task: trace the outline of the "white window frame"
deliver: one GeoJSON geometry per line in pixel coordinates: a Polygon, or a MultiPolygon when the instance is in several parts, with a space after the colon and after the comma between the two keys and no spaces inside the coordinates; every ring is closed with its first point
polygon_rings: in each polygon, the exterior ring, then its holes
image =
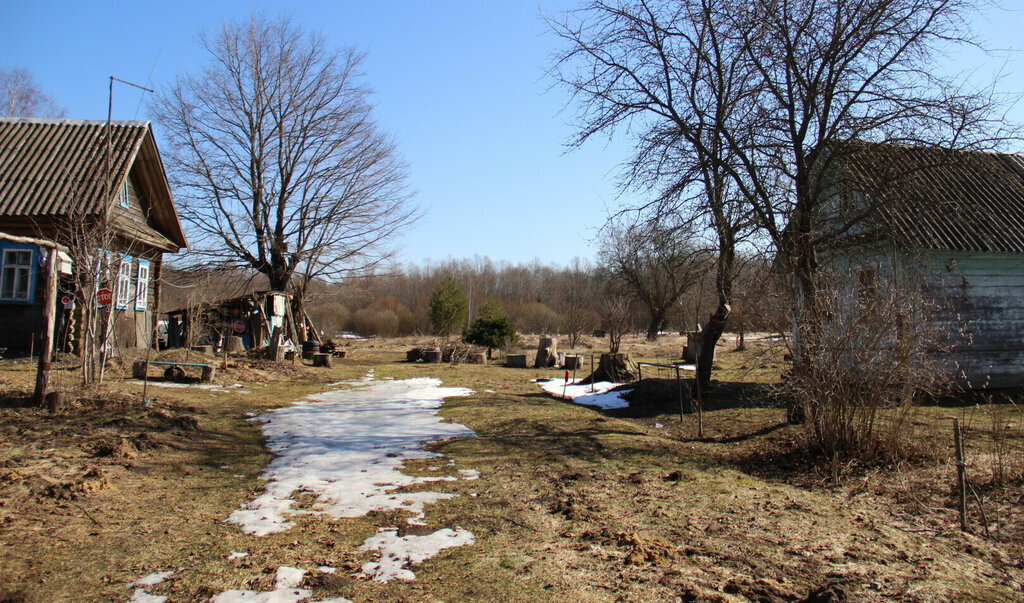
{"type": "Polygon", "coordinates": [[[127,309],[132,299],[131,277],[132,257],[127,255],[122,255],[121,258],[117,276],[117,287],[115,293],[115,307],[118,309],[127,309]]]}
{"type": "Polygon", "coordinates": [[[18,248],[4,248],[0,260],[0,301],[31,302],[33,297],[33,261],[35,253],[32,249],[18,248]],[[3,295],[8,283],[8,274],[12,275],[11,295],[3,295]],[[9,258],[23,254],[27,255],[28,261],[24,263],[9,258]],[[24,280],[25,284],[25,291],[19,291],[18,285],[24,280]]]}
{"type": "Polygon", "coordinates": [[[129,208],[130,206],[129,183],[127,178],[126,178],[120,191],[119,190],[118,201],[120,206],[125,208],[129,208]]]}
{"type": "Polygon", "coordinates": [[[150,261],[139,258],[136,273],[136,281],[135,310],[145,311],[148,307],[149,276],[150,270],[150,261]]]}

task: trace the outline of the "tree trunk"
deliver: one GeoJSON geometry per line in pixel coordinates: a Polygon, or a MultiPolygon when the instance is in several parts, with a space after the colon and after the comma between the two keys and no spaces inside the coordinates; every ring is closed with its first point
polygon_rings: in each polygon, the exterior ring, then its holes
{"type": "Polygon", "coordinates": [[[697,368],[697,377],[699,381],[701,391],[705,391],[710,383],[715,353],[716,345],[724,332],[726,324],[731,308],[723,299],[702,330],[701,344],[700,351],[696,364],[697,368]]]}
{"type": "Polygon", "coordinates": [[[57,284],[56,264],[58,260],[58,252],[56,248],[49,249],[45,271],[45,285],[42,303],[44,314],[44,326],[42,334],[34,395],[34,399],[37,404],[42,405],[49,385],[53,347],[55,324],[57,284]]]}
{"type": "Polygon", "coordinates": [[[667,312],[667,307],[658,311],[652,312],[651,320],[648,327],[646,335],[646,340],[652,342],[657,340],[662,327],[665,321],[665,316],[667,312]]]}

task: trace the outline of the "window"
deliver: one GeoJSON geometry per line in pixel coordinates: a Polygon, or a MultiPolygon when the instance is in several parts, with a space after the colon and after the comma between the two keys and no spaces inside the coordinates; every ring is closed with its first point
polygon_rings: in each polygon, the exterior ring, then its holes
{"type": "Polygon", "coordinates": [[[857,301],[863,311],[874,307],[879,302],[879,296],[877,280],[877,270],[873,267],[868,266],[857,269],[857,301]]]}
{"type": "Polygon", "coordinates": [[[118,273],[116,293],[116,309],[127,309],[132,298],[131,280],[132,256],[122,255],[118,273]]]}
{"type": "Polygon", "coordinates": [[[129,184],[128,179],[126,179],[121,190],[120,191],[118,197],[118,201],[120,206],[126,208],[130,208],[129,184]]]}
{"type": "Polygon", "coordinates": [[[147,309],[148,303],[149,274],[150,264],[148,260],[139,259],[138,264],[136,284],[135,309],[143,311],[147,309]]]}
{"type": "Polygon", "coordinates": [[[31,302],[33,297],[31,288],[32,280],[32,261],[34,253],[32,249],[9,249],[3,249],[2,262],[2,269],[0,269],[0,300],[6,301],[31,302]]]}

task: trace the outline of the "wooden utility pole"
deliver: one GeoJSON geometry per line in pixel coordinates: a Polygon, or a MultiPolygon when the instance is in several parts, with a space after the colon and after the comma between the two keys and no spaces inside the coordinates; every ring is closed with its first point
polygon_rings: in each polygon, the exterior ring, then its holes
{"type": "Polygon", "coordinates": [[[34,396],[36,404],[42,405],[47,392],[50,376],[55,326],[57,282],[57,271],[58,251],[56,247],[47,249],[47,256],[45,278],[45,287],[42,301],[44,324],[41,340],[34,396]]]}

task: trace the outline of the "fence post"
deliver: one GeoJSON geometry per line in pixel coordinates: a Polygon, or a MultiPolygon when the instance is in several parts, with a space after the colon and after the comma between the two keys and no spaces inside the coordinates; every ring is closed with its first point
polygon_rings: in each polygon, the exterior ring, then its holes
{"type": "Polygon", "coordinates": [[[955,452],[957,471],[958,501],[958,506],[960,525],[962,531],[967,531],[966,514],[966,488],[965,465],[963,458],[963,453],[960,424],[958,417],[953,417],[953,426],[955,446],[955,452]]]}
{"type": "Polygon", "coordinates": [[[680,366],[676,365],[675,369],[677,385],[679,406],[680,420],[682,424],[684,417],[684,409],[683,390],[679,367],[680,366]]]}

